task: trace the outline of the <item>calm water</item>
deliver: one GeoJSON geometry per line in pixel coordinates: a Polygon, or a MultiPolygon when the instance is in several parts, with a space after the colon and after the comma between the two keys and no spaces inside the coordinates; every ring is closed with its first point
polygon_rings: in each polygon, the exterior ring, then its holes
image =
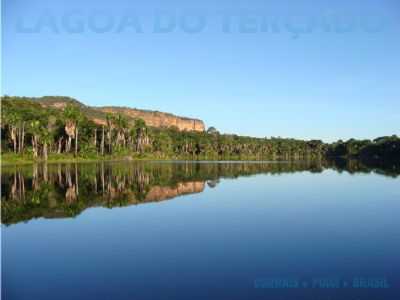
{"type": "Polygon", "coordinates": [[[291,299],[400,299],[400,179],[397,170],[370,170],[355,162],[335,166],[313,162],[283,163],[125,163],[58,164],[3,167],[1,200],[2,208],[2,299],[291,299]]]}

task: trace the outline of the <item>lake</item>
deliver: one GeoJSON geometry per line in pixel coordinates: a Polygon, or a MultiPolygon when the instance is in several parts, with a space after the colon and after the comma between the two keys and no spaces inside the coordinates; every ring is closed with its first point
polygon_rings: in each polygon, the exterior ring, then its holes
{"type": "Polygon", "coordinates": [[[2,299],[255,299],[400,299],[400,178],[398,169],[370,169],[358,162],[329,163],[318,161],[298,162],[136,162],[41,164],[3,167],[1,176],[2,232],[2,299]]]}

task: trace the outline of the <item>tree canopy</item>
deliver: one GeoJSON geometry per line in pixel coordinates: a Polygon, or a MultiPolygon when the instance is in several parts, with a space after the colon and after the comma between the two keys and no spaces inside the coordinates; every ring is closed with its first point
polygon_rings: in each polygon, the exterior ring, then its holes
{"type": "MultiPolygon", "coordinates": [[[[80,157],[96,157],[104,155],[145,156],[152,158],[167,159],[252,159],[256,160],[267,159],[299,159],[325,157],[338,157],[359,158],[373,160],[400,160],[400,140],[396,135],[376,138],[375,140],[356,140],[340,141],[330,144],[324,143],[320,140],[312,140],[308,141],[285,138],[258,138],[219,133],[215,127],[210,127],[206,132],[190,131],[180,131],[176,128],[158,128],[150,127],[141,119],[128,120],[123,114],[108,114],[104,123],[95,123],[92,117],[87,115],[76,102],[71,101],[62,109],[58,109],[42,106],[38,102],[26,97],[14,97],[4,96],[2,100],[2,149],[3,153],[10,152],[47,159],[47,155],[70,153],[80,157]]],[[[50,97],[48,101],[56,101],[57,97],[50,97]]]]}

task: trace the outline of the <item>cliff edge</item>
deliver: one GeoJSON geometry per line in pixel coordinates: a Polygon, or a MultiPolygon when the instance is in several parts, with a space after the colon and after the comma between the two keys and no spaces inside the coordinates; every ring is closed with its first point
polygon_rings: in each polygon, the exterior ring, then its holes
{"type": "Polygon", "coordinates": [[[55,108],[63,110],[68,104],[77,105],[86,116],[97,124],[106,125],[106,117],[107,113],[114,114],[120,114],[126,117],[131,122],[138,118],[143,119],[147,126],[163,128],[174,127],[181,131],[194,131],[201,132],[205,131],[205,125],[203,121],[198,119],[178,116],[168,113],[156,111],[144,110],[134,108],[109,106],[105,107],[95,107],[87,106],[73,98],[54,96],[46,96],[36,99],[42,106],[55,108]]]}
{"type": "Polygon", "coordinates": [[[113,107],[100,107],[95,109],[100,111],[104,113],[120,114],[133,119],[137,119],[139,118],[144,120],[148,126],[157,127],[164,127],[162,128],[175,127],[182,131],[199,131],[201,132],[205,130],[204,122],[198,119],[187,118],[173,115],[173,114],[155,111],[151,111],[135,109],[131,108],[113,107]]]}

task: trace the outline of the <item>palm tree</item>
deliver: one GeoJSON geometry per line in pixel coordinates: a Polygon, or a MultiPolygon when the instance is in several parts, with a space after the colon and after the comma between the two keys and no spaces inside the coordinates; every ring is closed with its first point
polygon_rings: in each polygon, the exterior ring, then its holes
{"type": "Polygon", "coordinates": [[[43,146],[43,150],[42,152],[44,160],[46,160],[47,162],[48,156],[48,145],[51,143],[52,139],[50,132],[44,127],[42,127],[41,134],[41,139],[43,146]]]}
{"type": "Polygon", "coordinates": [[[42,146],[42,154],[44,159],[47,160],[48,154],[48,147],[51,143],[53,138],[54,125],[56,121],[54,117],[49,117],[51,118],[46,118],[33,120],[29,123],[28,130],[32,137],[32,144],[34,157],[37,158],[39,155],[40,150],[40,146],[42,146]]]}
{"type": "Polygon", "coordinates": [[[65,131],[68,135],[68,139],[66,148],[66,152],[69,152],[71,148],[71,143],[72,139],[75,139],[75,156],[77,155],[78,149],[78,143],[79,125],[83,118],[82,114],[77,106],[71,105],[66,105],[68,106],[64,109],[65,125],[65,131]]]}
{"type": "Polygon", "coordinates": [[[112,151],[112,140],[113,122],[113,116],[109,113],[107,113],[106,117],[106,121],[108,130],[107,135],[109,150],[110,155],[112,151]]]}
{"type": "Polygon", "coordinates": [[[13,145],[14,154],[15,153],[17,153],[17,148],[19,139],[18,134],[18,125],[20,121],[20,117],[18,113],[16,111],[12,110],[4,109],[2,112],[2,119],[4,123],[4,124],[8,125],[9,129],[10,139],[13,145]]]}
{"type": "Polygon", "coordinates": [[[150,140],[147,133],[147,127],[145,121],[141,119],[136,119],[134,128],[136,133],[135,140],[136,151],[142,153],[144,150],[144,146],[150,143],[150,140]]]}
{"type": "Polygon", "coordinates": [[[120,114],[118,114],[114,119],[113,117],[112,121],[117,131],[117,138],[116,142],[118,146],[119,145],[122,143],[122,144],[125,148],[126,142],[126,138],[125,134],[128,124],[128,123],[125,117],[120,114]]]}
{"type": "Polygon", "coordinates": [[[104,124],[102,127],[102,132],[101,143],[100,148],[101,154],[103,157],[104,153],[104,147],[105,135],[104,124]]]}
{"type": "Polygon", "coordinates": [[[39,120],[34,120],[29,123],[29,127],[28,130],[32,136],[32,144],[33,154],[35,158],[38,157],[39,151],[39,142],[40,136],[42,132],[41,125],[39,120]]]}

